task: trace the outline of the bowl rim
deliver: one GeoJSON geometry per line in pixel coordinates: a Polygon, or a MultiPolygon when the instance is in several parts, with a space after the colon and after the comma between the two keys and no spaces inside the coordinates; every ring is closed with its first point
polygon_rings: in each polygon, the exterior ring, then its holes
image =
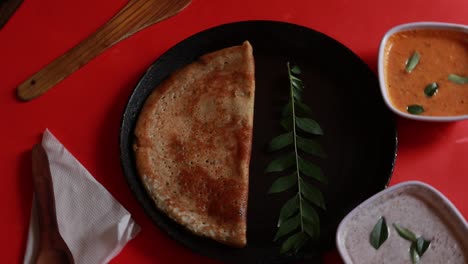
{"type": "Polygon", "coordinates": [[[380,42],[378,54],[378,77],[382,96],[386,105],[391,111],[400,116],[410,119],[424,121],[448,122],[468,119],[468,114],[462,115],[438,116],[425,116],[409,114],[398,109],[393,105],[388,95],[384,71],[385,48],[389,38],[396,33],[403,31],[417,29],[445,29],[464,32],[468,34],[468,25],[459,24],[442,22],[420,21],[422,22],[414,22],[397,25],[389,29],[385,34],[380,42]]]}
{"type": "Polygon", "coordinates": [[[424,182],[414,180],[412,181],[407,181],[399,183],[384,190],[372,196],[360,204],[356,207],[343,218],[338,227],[335,240],[336,246],[340,255],[344,262],[348,264],[353,263],[350,255],[346,249],[344,244],[344,240],[343,236],[347,228],[346,225],[355,214],[362,208],[364,208],[375,201],[381,197],[400,190],[405,188],[409,190],[413,187],[422,189],[436,196],[439,200],[442,205],[445,205],[445,207],[450,214],[454,220],[458,221],[462,228],[464,228],[468,233],[468,222],[454,204],[442,193],[438,190],[432,186],[424,182]]]}

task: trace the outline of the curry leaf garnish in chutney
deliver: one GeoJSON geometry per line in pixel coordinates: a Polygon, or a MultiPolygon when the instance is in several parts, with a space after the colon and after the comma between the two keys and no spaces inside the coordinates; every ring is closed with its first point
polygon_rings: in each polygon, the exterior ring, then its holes
{"type": "Polygon", "coordinates": [[[468,82],[468,76],[466,77],[460,76],[455,74],[451,74],[448,76],[448,80],[457,84],[467,84],[468,82]]]}
{"type": "Polygon", "coordinates": [[[415,234],[413,232],[406,228],[402,227],[397,224],[393,224],[394,227],[399,235],[403,238],[409,241],[413,242],[417,242],[417,238],[415,234]]]}
{"type": "Polygon", "coordinates": [[[282,119],[280,124],[286,132],[273,138],[268,145],[268,151],[282,151],[283,155],[270,162],[265,169],[266,173],[280,172],[284,174],[275,180],[269,190],[271,194],[294,190],[295,194],[282,207],[279,214],[278,227],[274,240],[283,240],[281,248],[281,254],[288,253],[296,253],[310,241],[317,240],[320,236],[320,221],[318,211],[326,209],[324,199],[318,185],[329,182],[318,166],[305,157],[312,156],[323,159],[326,155],[317,139],[324,133],[318,122],[310,118],[312,111],[302,100],[302,93],[305,86],[299,76],[302,72],[298,66],[291,67],[287,62],[289,82],[289,100],[282,112],[282,119]]]}
{"type": "Polygon", "coordinates": [[[371,233],[370,238],[370,243],[376,250],[387,240],[388,236],[388,228],[386,222],[385,217],[381,216],[375,225],[371,233]]]}
{"type": "Polygon", "coordinates": [[[417,115],[421,114],[425,111],[424,110],[423,106],[419,105],[417,105],[413,104],[415,105],[410,105],[407,107],[407,111],[412,114],[417,115]]]}
{"type": "Polygon", "coordinates": [[[433,82],[429,84],[425,87],[424,92],[427,97],[431,97],[435,94],[437,93],[439,86],[436,82],[433,82]]]}
{"type": "Polygon", "coordinates": [[[406,67],[405,69],[407,73],[411,73],[415,68],[418,64],[420,60],[420,56],[418,52],[416,50],[407,61],[406,63],[406,67]]]}

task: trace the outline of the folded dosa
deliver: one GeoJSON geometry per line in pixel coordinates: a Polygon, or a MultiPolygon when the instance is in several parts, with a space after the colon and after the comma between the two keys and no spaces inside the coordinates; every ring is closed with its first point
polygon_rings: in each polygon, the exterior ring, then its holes
{"type": "Polygon", "coordinates": [[[255,81],[254,76],[254,61],[251,45],[246,40],[242,45],[230,47],[201,56],[198,60],[176,71],[155,89],[146,101],[138,118],[136,127],[134,148],[137,168],[142,181],[158,208],[171,218],[197,235],[208,237],[225,244],[237,247],[246,246],[246,215],[247,211],[249,166],[251,153],[255,81]]]}

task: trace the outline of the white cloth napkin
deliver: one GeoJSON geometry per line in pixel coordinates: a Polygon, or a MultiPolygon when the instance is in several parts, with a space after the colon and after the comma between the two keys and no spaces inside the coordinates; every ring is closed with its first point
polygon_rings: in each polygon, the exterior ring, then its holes
{"type": "MultiPolygon", "coordinates": [[[[139,226],[135,223],[128,211],[99,183],[93,177],[79,161],[75,159],[55,137],[46,129],[43,135],[42,144],[48,156],[52,177],[55,198],[57,218],[59,231],[72,253],[76,264],[82,264],[107,263],[121,251],[128,241],[135,237],[140,230],[139,226]]],[[[39,240],[38,233],[38,227],[35,202],[33,201],[30,224],[24,263],[29,264],[34,260],[39,240]]]]}

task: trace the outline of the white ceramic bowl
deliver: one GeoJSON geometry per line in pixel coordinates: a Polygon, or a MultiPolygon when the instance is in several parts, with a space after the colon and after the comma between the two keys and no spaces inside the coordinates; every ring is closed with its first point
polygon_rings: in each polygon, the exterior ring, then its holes
{"type": "Polygon", "coordinates": [[[453,254],[449,251],[457,247],[457,250],[465,253],[465,258],[468,259],[468,224],[461,214],[451,202],[441,193],[429,185],[418,181],[408,181],[393,186],[378,193],[362,203],[348,214],[341,222],[337,230],[336,243],[339,253],[346,264],[377,263],[370,258],[379,258],[379,263],[410,263],[409,248],[409,242],[400,238],[393,226],[394,223],[411,230],[426,239],[432,238],[432,244],[423,256],[422,263],[442,263],[433,260],[438,256],[449,255],[446,260],[449,261],[453,254]],[[389,234],[387,239],[376,251],[371,245],[369,240],[373,227],[381,216],[385,216],[389,234]],[[385,259],[380,259],[380,250],[387,250],[390,256],[385,259]],[[453,236],[457,236],[458,240],[448,239],[449,233],[453,236]],[[428,215],[435,215],[434,220],[428,221],[428,215]],[[417,208],[409,211],[410,207],[417,208]],[[452,243],[443,241],[451,241],[452,243]]]}
{"type": "Polygon", "coordinates": [[[404,112],[398,109],[392,104],[387,91],[388,90],[385,79],[384,72],[385,49],[388,39],[394,34],[402,31],[418,29],[439,29],[460,31],[464,32],[468,34],[468,26],[459,24],[446,23],[436,22],[414,22],[416,23],[411,23],[399,25],[390,29],[384,36],[380,44],[378,58],[378,74],[380,85],[382,95],[387,106],[395,113],[400,116],[411,119],[425,121],[431,121],[442,122],[455,121],[459,120],[468,119],[468,115],[444,116],[431,116],[415,115],[404,112]]]}

